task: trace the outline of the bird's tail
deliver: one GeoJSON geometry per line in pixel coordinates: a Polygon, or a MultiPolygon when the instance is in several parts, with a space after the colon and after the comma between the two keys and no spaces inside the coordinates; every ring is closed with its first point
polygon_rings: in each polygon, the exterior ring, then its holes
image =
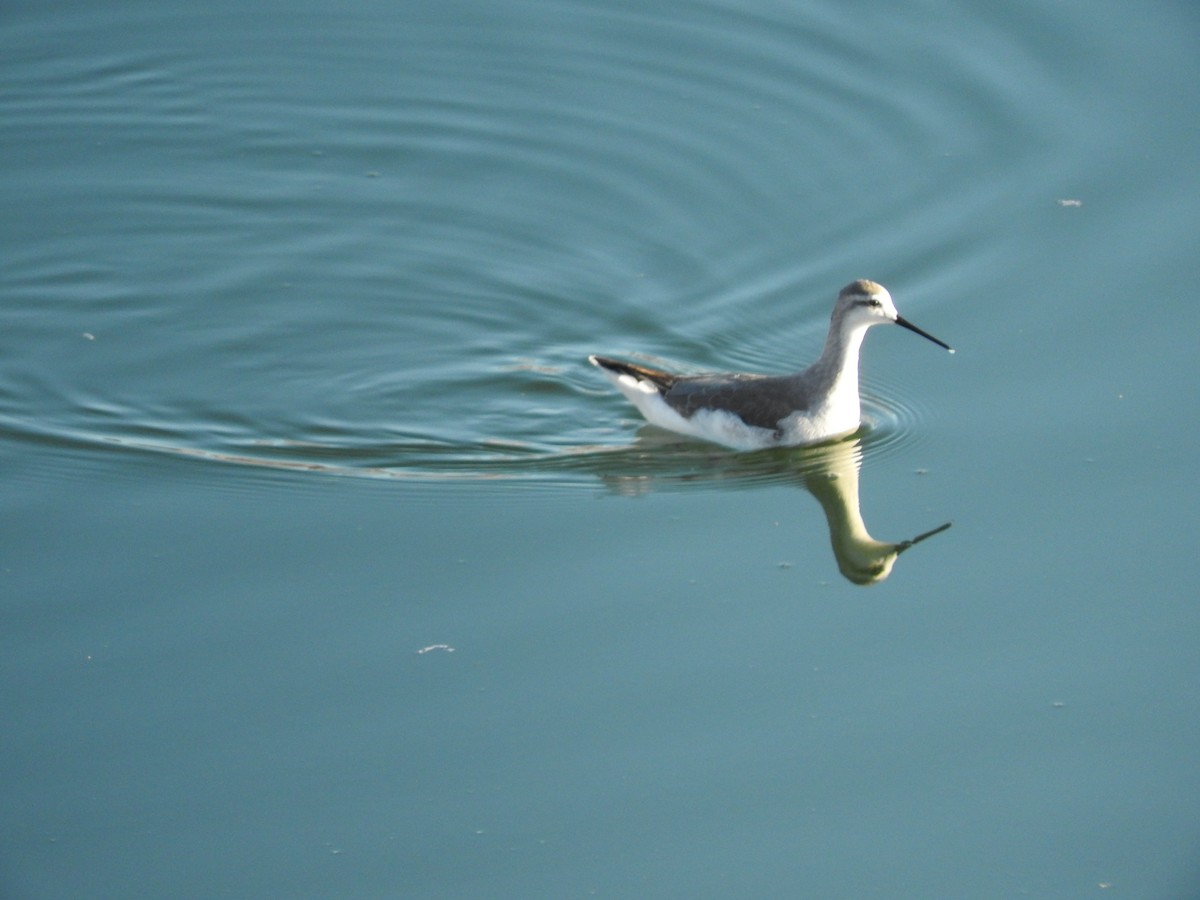
{"type": "Polygon", "coordinates": [[[668,391],[680,377],[663,371],[599,356],[593,355],[587,359],[594,365],[609,372],[619,375],[625,375],[639,381],[647,381],[653,384],[661,391],[668,391]]]}

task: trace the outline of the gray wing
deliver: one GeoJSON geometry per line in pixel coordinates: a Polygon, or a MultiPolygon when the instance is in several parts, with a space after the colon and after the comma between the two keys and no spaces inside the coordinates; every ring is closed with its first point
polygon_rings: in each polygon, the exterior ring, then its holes
{"type": "Polygon", "coordinates": [[[776,429],[780,420],[799,410],[807,410],[810,402],[808,394],[794,378],[743,374],[705,375],[678,379],[663,395],[666,402],[682,416],[688,418],[701,409],[712,408],[734,413],[748,425],[770,429],[776,429]]]}

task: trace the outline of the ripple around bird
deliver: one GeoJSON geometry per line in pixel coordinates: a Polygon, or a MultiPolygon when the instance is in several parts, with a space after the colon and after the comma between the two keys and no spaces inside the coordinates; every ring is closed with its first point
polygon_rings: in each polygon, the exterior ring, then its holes
{"type": "MultiPolygon", "coordinates": [[[[941,294],[920,270],[904,270],[896,235],[934,262],[971,238],[959,227],[946,232],[945,198],[953,196],[957,223],[992,199],[955,151],[1036,126],[1020,114],[1021,98],[975,56],[940,47],[939,79],[895,88],[879,81],[902,49],[860,44],[854,24],[836,15],[807,27],[718,4],[685,24],[660,14],[568,4],[578,13],[552,30],[520,28],[520,18],[452,25],[428,10],[388,47],[394,78],[345,98],[313,71],[286,71],[232,45],[219,55],[189,41],[151,55],[115,39],[93,58],[33,54],[14,65],[10,124],[31,151],[49,141],[64,149],[33,187],[44,197],[24,226],[39,239],[15,243],[8,276],[0,414],[10,436],[112,450],[169,452],[218,461],[350,474],[568,482],[604,461],[638,458],[628,410],[606,394],[583,361],[588,353],[651,350],[710,369],[786,370],[803,342],[816,353],[836,287],[862,274],[889,282],[906,314],[910,294],[928,303],[941,294]],[[927,154],[938,189],[884,177],[912,154],[927,154]],[[129,161],[117,171],[68,137],[83,130],[129,161]],[[865,204],[832,200],[829,183],[847,183],[850,150],[865,204]],[[95,167],[96,187],[80,196],[56,172],[66,166],[85,183],[95,167]]],[[[922,407],[867,384],[865,445],[870,454],[892,452],[921,435],[922,407]]],[[[320,57],[320,22],[294,26],[320,57]]],[[[344,65],[375,72],[370,56],[344,65]]]]}

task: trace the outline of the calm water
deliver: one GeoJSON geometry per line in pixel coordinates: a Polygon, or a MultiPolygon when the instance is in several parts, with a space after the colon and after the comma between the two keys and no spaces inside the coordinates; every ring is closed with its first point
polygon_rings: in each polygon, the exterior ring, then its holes
{"type": "Polygon", "coordinates": [[[1198,282],[1200,14],[1188,3],[941,4],[484,2],[188,4],[10,4],[0,16],[0,461],[4,539],[0,550],[0,892],[7,897],[1191,897],[1200,894],[1200,610],[1190,569],[1197,518],[1198,282]],[[863,364],[868,426],[854,440],[820,449],[738,455],[649,430],[584,360],[593,351],[687,367],[788,371],[817,354],[837,288],[856,276],[886,283],[902,313],[959,349],[953,358],[897,328],[872,331],[863,364]]]}

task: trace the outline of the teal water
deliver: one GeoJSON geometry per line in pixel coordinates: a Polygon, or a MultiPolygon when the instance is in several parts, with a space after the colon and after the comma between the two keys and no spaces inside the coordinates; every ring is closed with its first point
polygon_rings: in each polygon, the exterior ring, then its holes
{"type": "Polygon", "coordinates": [[[381,4],[12,6],[0,18],[0,473],[0,788],[0,894],[16,897],[399,896],[1190,897],[1200,890],[1198,607],[1187,569],[1196,519],[1197,341],[1190,292],[1197,275],[1197,13],[1185,4],[937,4],[476,2],[381,4]],[[867,428],[853,441],[815,450],[738,454],[656,433],[584,361],[593,351],[686,367],[789,371],[818,353],[837,288],[857,276],[887,284],[903,314],[958,348],[953,358],[899,329],[874,329],[864,351],[867,428]]]}

